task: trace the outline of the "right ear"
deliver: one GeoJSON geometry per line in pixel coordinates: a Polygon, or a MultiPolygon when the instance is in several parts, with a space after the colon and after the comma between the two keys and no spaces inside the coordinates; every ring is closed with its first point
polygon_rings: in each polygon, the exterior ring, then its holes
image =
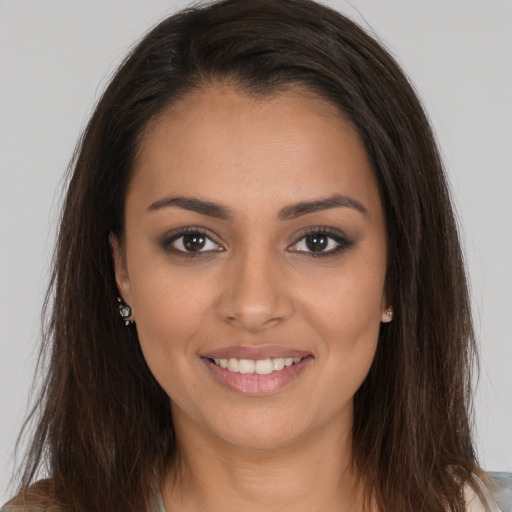
{"type": "Polygon", "coordinates": [[[110,233],[109,240],[114,267],[115,278],[118,290],[122,298],[125,303],[132,306],[133,302],[132,301],[130,281],[127,269],[125,253],[124,248],[118,236],[113,233],[110,233]]]}

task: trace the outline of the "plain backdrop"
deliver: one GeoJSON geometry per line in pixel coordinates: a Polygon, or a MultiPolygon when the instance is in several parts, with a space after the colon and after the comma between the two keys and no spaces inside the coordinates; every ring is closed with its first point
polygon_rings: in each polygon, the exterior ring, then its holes
{"type": "MultiPolygon", "coordinates": [[[[13,469],[11,453],[27,407],[39,333],[39,314],[48,277],[60,196],[60,183],[75,144],[96,100],[122,57],[150,26],[189,2],[154,0],[0,0],[0,332],[0,504],[6,497],[6,488],[13,469]]],[[[458,211],[472,284],[472,295],[482,363],[475,418],[478,452],[485,469],[512,471],[512,342],[510,334],[512,275],[511,147],[512,143],[512,0],[353,0],[332,0],[324,2],[346,13],[380,38],[403,66],[423,100],[438,136],[458,211]]]]}

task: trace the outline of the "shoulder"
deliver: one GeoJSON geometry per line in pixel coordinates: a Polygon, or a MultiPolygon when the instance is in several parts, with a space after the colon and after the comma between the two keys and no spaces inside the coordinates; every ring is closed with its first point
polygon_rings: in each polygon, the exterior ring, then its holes
{"type": "Polygon", "coordinates": [[[465,488],[465,496],[468,512],[512,512],[512,473],[481,472],[478,476],[475,475],[476,482],[481,487],[478,493],[467,484],[465,488]]]}
{"type": "Polygon", "coordinates": [[[31,485],[27,490],[22,492],[0,508],[0,512],[66,512],[59,504],[51,480],[41,480],[31,485]]]}
{"type": "Polygon", "coordinates": [[[498,472],[487,472],[488,489],[500,507],[502,512],[512,512],[512,473],[498,472]]]}

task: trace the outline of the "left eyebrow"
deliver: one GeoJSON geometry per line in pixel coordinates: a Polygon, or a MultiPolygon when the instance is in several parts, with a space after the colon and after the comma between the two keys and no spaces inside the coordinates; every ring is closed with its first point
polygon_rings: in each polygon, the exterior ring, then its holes
{"type": "Polygon", "coordinates": [[[147,209],[148,212],[159,210],[163,208],[172,206],[191,211],[204,215],[230,221],[233,217],[233,214],[229,208],[212,202],[190,197],[166,197],[151,204],[147,209]]]}
{"type": "Polygon", "coordinates": [[[328,198],[305,202],[301,202],[282,208],[279,213],[279,219],[284,220],[289,220],[297,218],[304,215],[328,209],[343,207],[354,209],[363,214],[368,214],[366,208],[358,201],[350,197],[342,195],[335,195],[329,198],[328,198]]]}

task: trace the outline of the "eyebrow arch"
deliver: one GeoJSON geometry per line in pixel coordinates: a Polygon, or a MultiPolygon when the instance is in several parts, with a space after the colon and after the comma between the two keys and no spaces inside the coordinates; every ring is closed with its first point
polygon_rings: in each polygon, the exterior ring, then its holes
{"type": "Polygon", "coordinates": [[[340,207],[345,207],[354,209],[364,214],[368,214],[366,208],[358,201],[347,196],[339,195],[335,195],[329,198],[299,203],[285,207],[279,213],[279,218],[282,220],[289,220],[297,218],[304,215],[328,209],[340,207]]]}
{"type": "MultiPolygon", "coordinates": [[[[315,212],[333,208],[342,207],[352,208],[364,214],[368,213],[365,207],[358,201],[347,196],[339,195],[335,195],[329,198],[296,203],[285,207],[280,210],[278,217],[281,220],[291,220],[315,212]]],[[[196,198],[174,196],[160,199],[150,205],[147,209],[148,212],[157,211],[163,208],[173,206],[183,209],[195,212],[200,214],[225,220],[232,220],[234,216],[233,212],[225,206],[212,202],[196,198]]]]}
{"type": "Polygon", "coordinates": [[[187,210],[199,213],[200,214],[225,220],[231,220],[234,216],[231,210],[228,208],[212,202],[194,198],[178,197],[167,197],[159,200],[151,204],[147,209],[148,212],[157,211],[165,207],[174,206],[187,210]]]}

